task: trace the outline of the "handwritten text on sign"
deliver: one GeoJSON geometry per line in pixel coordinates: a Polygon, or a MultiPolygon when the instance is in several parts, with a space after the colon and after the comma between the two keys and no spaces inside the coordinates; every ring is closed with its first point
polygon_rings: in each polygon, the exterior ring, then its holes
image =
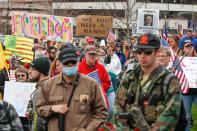
{"type": "Polygon", "coordinates": [[[30,13],[23,13],[15,12],[13,16],[12,17],[12,31],[13,35],[22,36],[26,36],[36,38],[43,38],[43,37],[48,40],[58,41],[67,42],[72,40],[73,38],[73,19],[70,17],[62,17],[58,16],[46,15],[30,13]]]}
{"type": "Polygon", "coordinates": [[[197,57],[185,57],[183,60],[184,65],[182,67],[184,72],[186,76],[188,81],[189,81],[189,87],[192,88],[197,88],[197,67],[196,69],[197,65],[197,57]]]}
{"type": "Polygon", "coordinates": [[[77,17],[77,35],[80,36],[85,36],[102,37],[107,37],[109,30],[111,30],[113,25],[113,17],[109,16],[102,16],[86,15],[82,15],[77,17]]]}
{"type": "Polygon", "coordinates": [[[8,102],[13,105],[17,112],[19,116],[24,117],[25,117],[25,114],[27,109],[28,101],[29,103],[31,93],[35,90],[35,85],[37,84],[33,83],[29,83],[23,82],[24,83],[10,81],[6,81],[5,84],[4,96],[4,100],[8,102]]]}

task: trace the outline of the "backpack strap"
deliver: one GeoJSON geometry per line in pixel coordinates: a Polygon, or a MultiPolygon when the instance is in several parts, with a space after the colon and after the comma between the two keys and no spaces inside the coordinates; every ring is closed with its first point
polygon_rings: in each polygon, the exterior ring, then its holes
{"type": "Polygon", "coordinates": [[[166,94],[167,96],[168,87],[170,86],[168,86],[171,80],[176,77],[174,74],[175,73],[169,72],[167,71],[165,75],[163,76],[162,81],[160,84],[162,85],[160,85],[161,91],[161,97],[164,101],[166,94]]]}

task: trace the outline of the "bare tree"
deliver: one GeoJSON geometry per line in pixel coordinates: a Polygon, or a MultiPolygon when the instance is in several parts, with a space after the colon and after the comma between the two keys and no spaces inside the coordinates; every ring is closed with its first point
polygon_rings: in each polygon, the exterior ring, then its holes
{"type": "Polygon", "coordinates": [[[136,16],[137,10],[137,9],[141,8],[145,2],[143,2],[137,3],[136,0],[111,0],[113,1],[108,0],[108,2],[105,1],[107,0],[97,0],[97,3],[100,4],[102,3],[102,8],[105,9],[105,15],[110,15],[117,19],[115,21],[114,19],[114,24],[118,27],[122,29],[123,29],[124,33],[125,33],[127,38],[129,37],[131,33],[130,30],[132,26],[132,23],[137,20],[137,14],[136,16]],[[120,5],[124,10],[121,11],[120,9],[120,5]],[[121,23],[123,24],[120,24],[121,23]],[[127,28],[124,28],[125,27],[127,28]]]}

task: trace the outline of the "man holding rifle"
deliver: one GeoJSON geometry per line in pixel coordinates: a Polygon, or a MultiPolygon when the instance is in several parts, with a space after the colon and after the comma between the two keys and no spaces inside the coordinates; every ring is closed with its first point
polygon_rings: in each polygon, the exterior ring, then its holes
{"type": "Polygon", "coordinates": [[[175,130],[177,125],[181,107],[181,92],[180,85],[178,80],[174,74],[169,72],[157,63],[156,56],[160,47],[160,41],[158,37],[152,34],[144,34],[138,38],[138,44],[134,47],[139,63],[134,66],[134,69],[127,72],[120,85],[120,87],[117,93],[116,102],[116,114],[115,116],[116,128],[121,130],[138,129],[145,131],[171,130],[175,130]]]}

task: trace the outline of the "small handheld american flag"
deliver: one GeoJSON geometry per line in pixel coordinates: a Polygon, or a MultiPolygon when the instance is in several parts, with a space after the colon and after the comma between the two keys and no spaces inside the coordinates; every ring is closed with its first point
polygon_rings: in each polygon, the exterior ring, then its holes
{"type": "Polygon", "coordinates": [[[86,75],[88,75],[88,76],[96,80],[100,86],[102,85],[101,82],[98,72],[98,70],[96,70],[92,72],[86,75]]]}
{"type": "Polygon", "coordinates": [[[175,71],[175,74],[179,80],[179,81],[181,85],[182,93],[188,93],[189,89],[189,84],[185,74],[182,68],[183,64],[184,65],[181,58],[181,60],[180,60],[177,54],[176,54],[172,48],[170,48],[171,53],[171,57],[170,60],[173,64],[172,67],[175,71]]]}

